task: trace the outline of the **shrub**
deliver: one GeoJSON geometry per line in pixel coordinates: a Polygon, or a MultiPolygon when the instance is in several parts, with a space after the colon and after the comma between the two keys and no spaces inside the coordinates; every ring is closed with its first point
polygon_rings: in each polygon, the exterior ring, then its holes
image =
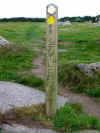
{"type": "Polygon", "coordinates": [[[61,129],[67,132],[68,130],[69,132],[72,131],[84,129],[98,129],[99,131],[100,127],[100,119],[95,116],[93,116],[82,113],[83,112],[81,109],[80,113],[78,113],[78,109],[77,107],[80,107],[78,106],[77,105],[76,103],[76,109],[75,106],[75,104],[67,104],[69,105],[65,105],[65,106],[60,108],[56,114],[54,121],[55,128],[61,129]]]}
{"type": "Polygon", "coordinates": [[[59,80],[60,84],[64,86],[65,87],[67,86],[69,88],[74,92],[83,93],[89,94],[91,96],[96,97],[100,97],[100,87],[99,89],[100,83],[100,73],[96,73],[96,75],[90,77],[81,72],[75,68],[76,64],[66,64],[66,65],[60,68],[59,69],[59,80]]]}
{"type": "Polygon", "coordinates": [[[88,92],[89,95],[95,97],[100,97],[100,88],[95,88],[97,89],[90,89],[88,92]]]}
{"type": "Polygon", "coordinates": [[[77,102],[74,103],[72,102],[69,103],[65,105],[67,106],[71,106],[71,108],[76,112],[74,113],[79,114],[83,113],[83,108],[82,104],[81,104],[77,102]]]}
{"type": "Polygon", "coordinates": [[[100,118],[99,120],[96,116],[84,114],[80,116],[79,119],[80,129],[96,129],[100,130],[100,118]]]}
{"type": "Polygon", "coordinates": [[[44,83],[44,82],[41,78],[37,77],[34,75],[25,75],[27,76],[22,77],[20,81],[20,83],[34,87],[43,87],[44,83]]]}

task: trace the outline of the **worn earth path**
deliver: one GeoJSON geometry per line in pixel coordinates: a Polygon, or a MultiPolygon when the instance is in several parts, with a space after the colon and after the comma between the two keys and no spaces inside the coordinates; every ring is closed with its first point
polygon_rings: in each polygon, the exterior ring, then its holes
{"type": "MultiPolygon", "coordinates": [[[[84,111],[89,114],[93,114],[99,117],[100,117],[100,103],[98,103],[93,99],[83,94],[76,93],[72,93],[72,92],[67,90],[60,86],[59,89],[59,93],[58,91],[59,95],[60,95],[68,98],[70,102],[78,102],[82,104],[84,108],[84,111]]],[[[38,67],[32,70],[34,73],[35,74],[38,76],[42,77],[44,80],[45,76],[45,67],[44,60],[45,60],[44,56],[40,56],[42,57],[39,57],[34,60],[34,64],[38,66],[38,67]]]]}
{"type": "MultiPolygon", "coordinates": [[[[82,104],[85,112],[89,114],[93,114],[99,117],[100,117],[100,103],[95,102],[93,99],[87,96],[82,94],[72,93],[72,92],[67,90],[60,86],[59,89],[58,94],[62,96],[67,97],[69,102],[78,102],[82,104]]],[[[37,58],[34,60],[34,64],[37,66],[34,70],[33,68],[32,71],[37,76],[42,78],[45,79],[45,56],[41,56],[37,58]]],[[[83,130],[85,131],[74,132],[77,133],[100,133],[100,132],[93,130],[83,130]]]]}

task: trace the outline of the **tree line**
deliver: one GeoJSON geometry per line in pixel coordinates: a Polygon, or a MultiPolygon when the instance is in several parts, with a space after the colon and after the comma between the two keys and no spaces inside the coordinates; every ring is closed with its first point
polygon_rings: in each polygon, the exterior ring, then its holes
{"type": "MultiPolygon", "coordinates": [[[[59,19],[59,21],[63,22],[67,21],[76,22],[83,22],[90,21],[94,23],[95,22],[96,22],[100,21],[100,15],[96,15],[98,16],[87,16],[79,17],[81,16],[73,17],[64,17],[59,19]]],[[[0,18],[0,22],[44,22],[47,20],[44,18],[33,18],[19,17],[16,17],[12,18],[0,18]]]]}
{"type": "Polygon", "coordinates": [[[96,15],[98,16],[87,16],[79,17],[81,16],[73,17],[64,17],[59,19],[59,21],[63,22],[67,21],[76,22],[89,22],[90,21],[94,23],[100,21],[100,15],[96,15]]]}
{"type": "Polygon", "coordinates": [[[45,18],[33,18],[19,17],[16,17],[12,18],[2,18],[1,17],[0,22],[45,22],[45,18]]]}

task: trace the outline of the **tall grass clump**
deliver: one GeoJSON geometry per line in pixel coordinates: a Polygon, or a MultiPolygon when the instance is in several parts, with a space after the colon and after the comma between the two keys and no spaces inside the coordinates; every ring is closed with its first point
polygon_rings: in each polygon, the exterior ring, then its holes
{"type": "Polygon", "coordinates": [[[57,113],[54,120],[54,125],[56,129],[63,131],[67,133],[67,132],[71,132],[85,129],[93,129],[100,130],[100,119],[95,116],[91,115],[88,115],[83,112],[81,107],[80,105],[75,103],[76,104],[72,103],[74,104],[70,103],[72,104],[67,104],[63,107],[60,108],[57,113]],[[73,107],[74,105],[74,109],[73,107]]]}

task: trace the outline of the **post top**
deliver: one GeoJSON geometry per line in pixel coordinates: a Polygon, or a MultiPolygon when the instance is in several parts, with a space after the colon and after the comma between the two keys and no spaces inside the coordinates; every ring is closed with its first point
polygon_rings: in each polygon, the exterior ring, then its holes
{"type": "Polygon", "coordinates": [[[57,6],[55,4],[51,3],[52,4],[48,4],[47,8],[47,12],[50,14],[54,14],[56,12],[57,8],[57,6]]]}
{"type": "Polygon", "coordinates": [[[56,8],[57,8],[57,5],[53,3],[51,3],[47,5],[47,7],[52,6],[56,8]]]}

